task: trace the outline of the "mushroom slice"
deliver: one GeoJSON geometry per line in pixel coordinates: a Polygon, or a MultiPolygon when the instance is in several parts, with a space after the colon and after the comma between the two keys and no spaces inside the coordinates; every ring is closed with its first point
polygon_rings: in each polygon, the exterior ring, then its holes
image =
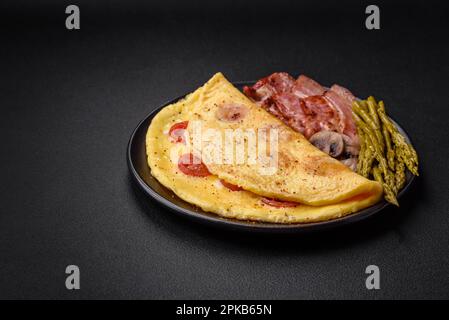
{"type": "Polygon", "coordinates": [[[351,157],[358,156],[360,148],[360,144],[357,137],[354,137],[352,138],[344,134],[342,134],[343,139],[345,147],[344,148],[344,152],[346,156],[351,157]]]}
{"type": "Polygon", "coordinates": [[[355,172],[357,168],[357,158],[353,157],[342,160],[341,159],[341,163],[342,163],[353,171],[355,172]]]}
{"type": "Polygon", "coordinates": [[[341,134],[331,131],[320,131],[311,136],[309,140],[313,145],[322,151],[335,158],[340,156],[344,150],[344,142],[341,134]]]}
{"type": "Polygon", "coordinates": [[[244,118],[249,112],[248,108],[245,106],[241,104],[231,103],[225,103],[219,107],[215,114],[216,118],[222,121],[231,122],[239,121],[240,120],[244,118]]]}

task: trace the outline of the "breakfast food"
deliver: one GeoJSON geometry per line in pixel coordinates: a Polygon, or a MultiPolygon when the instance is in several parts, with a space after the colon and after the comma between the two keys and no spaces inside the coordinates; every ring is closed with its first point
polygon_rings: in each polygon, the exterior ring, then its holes
{"type": "Polygon", "coordinates": [[[354,171],[356,170],[358,154],[360,147],[355,123],[352,116],[352,102],[356,100],[354,96],[348,89],[336,84],[327,89],[314,80],[302,74],[296,79],[285,73],[277,72],[256,82],[253,86],[245,86],[242,91],[257,104],[295,130],[299,132],[314,145],[334,158],[339,160],[354,171]]]}
{"type": "Polygon", "coordinates": [[[413,174],[418,176],[418,160],[417,153],[398,131],[386,114],[385,107],[381,100],[378,104],[372,96],[365,100],[358,100],[348,89],[336,84],[327,89],[305,75],[301,75],[296,79],[285,73],[274,73],[258,81],[252,86],[246,86],[242,89],[246,95],[259,105],[293,129],[301,133],[315,146],[341,162],[364,177],[374,179],[383,185],[385,200],[397,206],[399,205],[396,196],[405,184],[405,167],[413,174]]]}
{"type": "MultiPolygon", "coordinates": [[[[249,99],[218,73],[203,86],[180,101],[163,108],[153,119],[147,133],[146,143],[149,167],[153,176],[182,199],[203,209],[228,218],[283,223],[301,223],[334,219],[360,210],[378,202],[382,195],[382,186],[379,182],[370,180],[352,171],[339,161],[314,146],[298,131],[285,124],[285,120],[274,116],[249,99]],[[229,159],[223,143],[228,132],[251,132],[252,128],[266,133],[262,140],[257,140],[256,150],[263,149],[265,161],[247,161],[243,163],[236,162],[237,152],[232,153],[229,159]],[[222,139],[210,138],[195,142],[196,137],[195,130],[199,123],[203,132],[218,134],[222,139]],[[261,148],[274,131],[277,136],[276,153],[272,152],[271,139],[266,149],[261,148]],[[221,153],[221,158],[216,155],[217,148],[221,153]]],[[[347,120],[340,119],[330,127],[333,120],[329,119],[323,129],[306,135],[310,138],[321,131],[321,136],[315,137],[317,144],[324,144],[328,153],[341,155],[357,138],[356,128],[347,120]],[[339,133],[336,138],[331,132],[339,133]]],[[[248,155],[251,149],[251,134],[239,141],[248,155]]],[[[314,89],[304,86],[303,95],[314,89]]],[[[232,150],[238,148],[236,143],[232,150]]]]}
{"type": "Polygon", "coordinates": [[[236,88],[220,73],[215,74],[207,83],[181,100],[165,107],[153,118],[147,132],[146,141],[147,160],[153,176],[163,185],[171,190],[180,198],[206,211],[228,218],[265,222],[284,223],[304,223],[330,220],[353,213],[377,203],[384,196],[386,201],[398,206],[397,195],[406,182],[406,170],[418,176],[418,158],[415,150],[400,133],[387,115],[384,103],[371,97],[365,100],[358,100],[348,89],[336,84],[327,89],[305,75],[301,75],[296,79],[285,73],[280,72],[261,79],[252,86],[245,86],[242,93],[236,88]]]}
{"type": "Polygon", "coordinates": [[[348,135],[353,139],[356,135],[356,128],[351,113],[352,102],[356,99],[351,92],[345,88],[335,84],[328,90],[315,81],[304,75],[300,75],[296,80],[286,73],[274,73],[258,81],[252,86],[245,86],[243,89],[244,93],[259,105],[260,105],[294,129],[303,134],[306,138],[310,138],[313,134],[324,130],[337,132],[348,135]]]}

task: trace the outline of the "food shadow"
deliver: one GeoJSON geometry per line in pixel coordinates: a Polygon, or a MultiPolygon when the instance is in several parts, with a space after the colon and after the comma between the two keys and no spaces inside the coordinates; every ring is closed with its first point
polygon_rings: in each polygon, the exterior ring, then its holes
{"type": "Polygon", "coordinates": [[[399,227],[415,211],[411,210],[423,195],[424,189],[423,181],[420,177],[414,180],[409,189],[400,199],[401,207],[388,206],[379,212],[363,220],[322,230],[291,232],[257,232],[225,227],[200,220],[195,220],[182,214],[172,212],[168,209],[155,201],[141,190],[129,175],[128,183],[130,192],[141,210],[152,222],[162,229],[179,237],[186,241],[191,241],[192,236],[201,237],[211,241],[215,241],[223,246],[240,250],[245,249],[251,250],[255,249],[279,254],[292,252],[316,252],[342,249],[361,242],[374,240],[389,232],[395,232],[400,234],[399,227]]]}

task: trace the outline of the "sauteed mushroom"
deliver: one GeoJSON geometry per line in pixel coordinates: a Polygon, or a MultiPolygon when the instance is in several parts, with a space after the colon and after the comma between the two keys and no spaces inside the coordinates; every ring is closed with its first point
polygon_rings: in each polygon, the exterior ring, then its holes
{"type": "Polygon", "coordinates": [[[342,135],[336,132],[330,131],[320,131],[311,136],[309,140],[314,146],[326,153],[335,158],[339,156],[343,153],[345,147],[342,135]]]}
{"type": "Polygon", "coordinates": [[[344,148],[344,152],[346,156],[351,157],[358,156],[360,148],[360,145],[358,139],[354,138],[350,138],[350,137],[344,134],[342,134],[343,139],[345,147],[344,148]]]}
{"type": "Polygon", "coordinates": [[[226,103],[222,105],[221,105],[216,112],[216,118],[222,121],[233,122],[234,122],[238,121],[244,118],[249,112],[248,108],[244,105],[233,103],[226,103]]]}
{"type": "Polygon", "coordinates": [[[357,167],[357,158],[352,157],[344,160],[341,160],[341,164],[342,163],[352,170],[352,171],[356,171],[357,167]]]}

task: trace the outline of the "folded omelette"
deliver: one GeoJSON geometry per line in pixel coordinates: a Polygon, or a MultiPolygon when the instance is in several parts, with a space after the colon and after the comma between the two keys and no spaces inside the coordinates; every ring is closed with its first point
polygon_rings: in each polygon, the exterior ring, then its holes
{"type": "Polygon", "coordinates": [[[181,100],[162,109],[153,119],[147,132],[146,143],[148,162],[153,176],[162,184],[173,191],[178,197],[207,211],[229,218],[280,223],[302,223],[334,219],[358,211],[379,201],[382,195],[382,186],[377,182],[369,180],[355,173],[338,161],[313,146],[299,133],[293,130],[263,109],[257,106],[229,82],[225,78],[221,73],[217,73],[207,83],[181,100]],[[226,139],[234,132],[252,132],[257,129],[265,135],[244,135],[243,139],[239,140],[247,156],[239,162],[238,143],[232,145],[231,150],[227,149],[226,139]],[[181,163],[187,154],[189,159],[201,161],[190,167],[200,171],[196,174],[190,174],[181,163]],[[249,158],[254,140],[265,161],[249,158]],[[173,135],[173,128],[182,128],[183,136],[173,135]],[[199,128],[203,134],[201,141],[195,141],[199,128]],[[264,144],[270,134],[276,130],[275,138],[264,144]],[[220,160],[212,154],[218,149],[222,151],[220,160]],[[205,138],[209,132],[215,133],[215,138],[205,138]],[[216,140],[217,135],[223,140],[216,140]]]}

